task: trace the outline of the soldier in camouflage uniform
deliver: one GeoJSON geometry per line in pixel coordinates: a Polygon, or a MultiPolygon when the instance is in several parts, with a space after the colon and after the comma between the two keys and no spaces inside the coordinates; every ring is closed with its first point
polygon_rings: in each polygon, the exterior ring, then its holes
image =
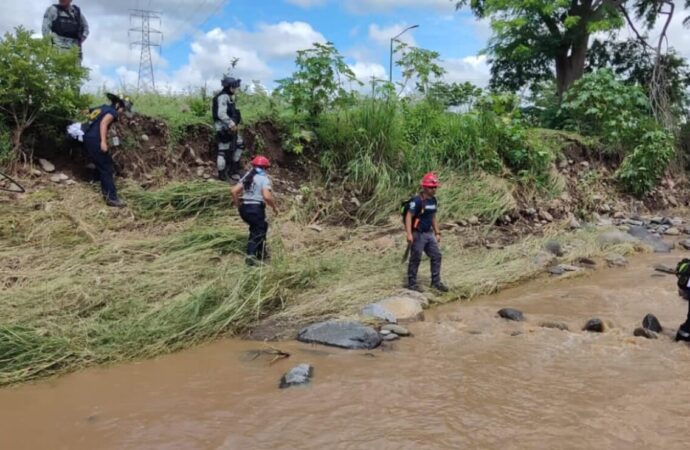
{"type": "Polygon", "coordinates": [[[86,19],[77,6],[72,4],[71,0],[59,0],[58,4],[51,5],[45,12],[43,22],[42,33],[44,37],[50,37],[55,47],[64,50],[69,50],[75,47],[79,49],[80,60],[82,56],[81,46],[89,34],[89,27],[86,19]]]}

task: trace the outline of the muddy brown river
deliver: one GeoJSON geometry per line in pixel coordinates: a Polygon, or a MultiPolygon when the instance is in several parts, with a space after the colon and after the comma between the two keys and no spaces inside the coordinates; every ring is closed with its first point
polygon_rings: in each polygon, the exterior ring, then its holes
{"type": "Polygon", "coordinates": [[[242,356],[246,351],[263,347],[261,343],[227,340],[155,360],[84,371],[57,379],[0,390],[0,449],[403,449],[611,449],[688,448],[690,417],[690,346],[674,343],[668,335],[652,341],[631,336],[647,312],[655,313],[664,326],[675,329],[683,320],[688,306],[676,296],[674,276],[652,276],[655,263],[675,264],[680,255],[636,256],[628,268],[600,270],[592,275],[565,280],[543,279],[468,303],[458,303],[427,311],[425,321],[409,325],[415,336],[398,341],[384,351],[360,352],[288,342],[275,345],[293,355],[270,366],[265,358],[249,361],[242,356]],[[315,365],[315,378],[309,387],[278,390],[278,381],[284,372],[302,361],[315,365]],[[611,322],[614,327],[604,334],[590,334],[579,330],[594,315],[611,322]],[[497,309],[510,306],[524,311],[527,322],[510,323],[496,317],[497,309]],[[539,327],[541,321],[565,322],[571,332],[539,327]]]}

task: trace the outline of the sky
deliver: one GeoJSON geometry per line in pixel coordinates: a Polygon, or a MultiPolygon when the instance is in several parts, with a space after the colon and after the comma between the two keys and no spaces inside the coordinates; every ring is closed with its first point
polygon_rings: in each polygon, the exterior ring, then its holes
{"type": "MultiPolygon", "coordinates": [[[[491,34],[489,22],[476,20],[469,11],[455,11],[455,1],[447,0],[108,0],[74,0],[90,23],[91,33],[84,47],[84,63],[91,71],[87,90],[134,88],[137,82],[140,50],[129,45],[137,39],[137,34],[129,30],[138,24],[130,21],[130,9],[145,9],[160,12],[161,21],[152,21],[152,27],[162,31],[161,47],[154,52],[156,84],[159,91],[181,92],[204,86],[217,90],[221,76],[228,71],[232,58],[240,58],[232,74],[249,84],[254,80],[271,89],[276,81],[293,73],[296,51],[310,47],[315,42],[333,42],[359,79],[366,83],[372,76],[382,79],[388,78],[390,38],[408,26],[420,25],[399,38],[408,44],[440,52],[447,81],[469,81],[481,86],[488,84],[489,70],[486,56],[482,54],[491,34]]],[[[0,17],[0,34],[20,25],[40,33],[44,10],[57,0],[3,0],[4,13],[0,17]]],[[[690,31],[681,27],[682,16],[678,14],[669,32],[670,41],[685,57],[690,57],[690,31]]],[[[400,73],[394,68],[393,77],[399,81],[400,73]]]]}

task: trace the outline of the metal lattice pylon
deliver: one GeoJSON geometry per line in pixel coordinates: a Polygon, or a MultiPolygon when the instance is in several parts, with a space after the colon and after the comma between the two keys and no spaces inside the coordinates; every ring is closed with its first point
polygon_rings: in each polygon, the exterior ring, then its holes
{"type": "Polygon", "coordinates": [[[136,9],[130,11],[130,27],[134,22],[138,25],[129,29],[130,33],[135,33],[141,39],[129,43],[132,47],[137,46],[141,47],[137,86],[137,91],[156,91],[155,81],[154,68],[151,47],[161,47],[161,41],[163,36],[160,30],[151,28],[151,21],[157,21],[159,29],[162,22],[160,12],[136,9]]]}

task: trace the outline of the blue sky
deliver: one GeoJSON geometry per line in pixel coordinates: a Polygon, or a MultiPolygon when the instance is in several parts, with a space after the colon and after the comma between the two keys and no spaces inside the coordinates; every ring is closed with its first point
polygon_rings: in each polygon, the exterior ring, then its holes
{"type": "MultiPolygon", "coordinates": [[[[332,41],[361,80],[368,81],[372,75],[381,78],[388,78],[389,39],[407,26],[416,24],[420,27],[407,33],[403,39],[410,44],[440,52],[450,80],[485,84],[488,73],[486,59],[477,55],[485,47],[489,34],[489,25],[476,21],[469,12],[456,12],[451,0],[119,0],[74,0],[90,23],[91,34],[84,47],[84,64],[91,69],[90,89],[136,85],[139,56],[138,50],[129,45],[133,37],[128,30],[137,23],[130,24],[129,10],[138,8],[153,9],[162,12],[162,30],[165,36],[161,53],[154,55],[157,86],[160,90],[185,90],[206,84],[215,89],[232,56],[241,58],[235,73],[246,81],[256,80],[270,88],[276,80],[292,74],[295,51],[308,47],[314,42],[332,41]]],[[[5,14],[0,15],[0,34],[19,25],[40,32],[43,13],[53,1],[4,0],[5,14]]]]}
{"type": "MultiPolygon", "coordinates": [[[[360,79],[366,82],[372,77],[388,78],[389,38],[405,27],[417,23],[420,27],[405,35],[404,39],[411,44],[440,52],[448,81],[470,81],[481,86],[487,84],[489,73],[486,57],[480,54],[491,34],[487,21],[478,22],[468,11],[456,12],[451,0],[105,0],[74,0],[91,24],[91,34],[84,47],[84,64],[91,69],[91,80],[86,89],[136,87],[139,52],[131,47],[129,9],[144,8],[162,11],[162,29],[165,36],[161,55],[154,54],[157,88],[162,91],[180,91],[205,85],[215,90],[232,57],[241,58],[235,74],[247,82],[255,80],[270,88],[275,80],[291,75],[296,50],[307,48],[314,42],[332,41],[360,79]]],[[[40,32],[44,10],[56,0],[4,0],[0,24],[0,34],[20,25],[40,32]]],[[[684,57],[690,57],[690,33],[681,24],[684,14],[677,14],[669,30],[669,41],[684,57]]]]}

